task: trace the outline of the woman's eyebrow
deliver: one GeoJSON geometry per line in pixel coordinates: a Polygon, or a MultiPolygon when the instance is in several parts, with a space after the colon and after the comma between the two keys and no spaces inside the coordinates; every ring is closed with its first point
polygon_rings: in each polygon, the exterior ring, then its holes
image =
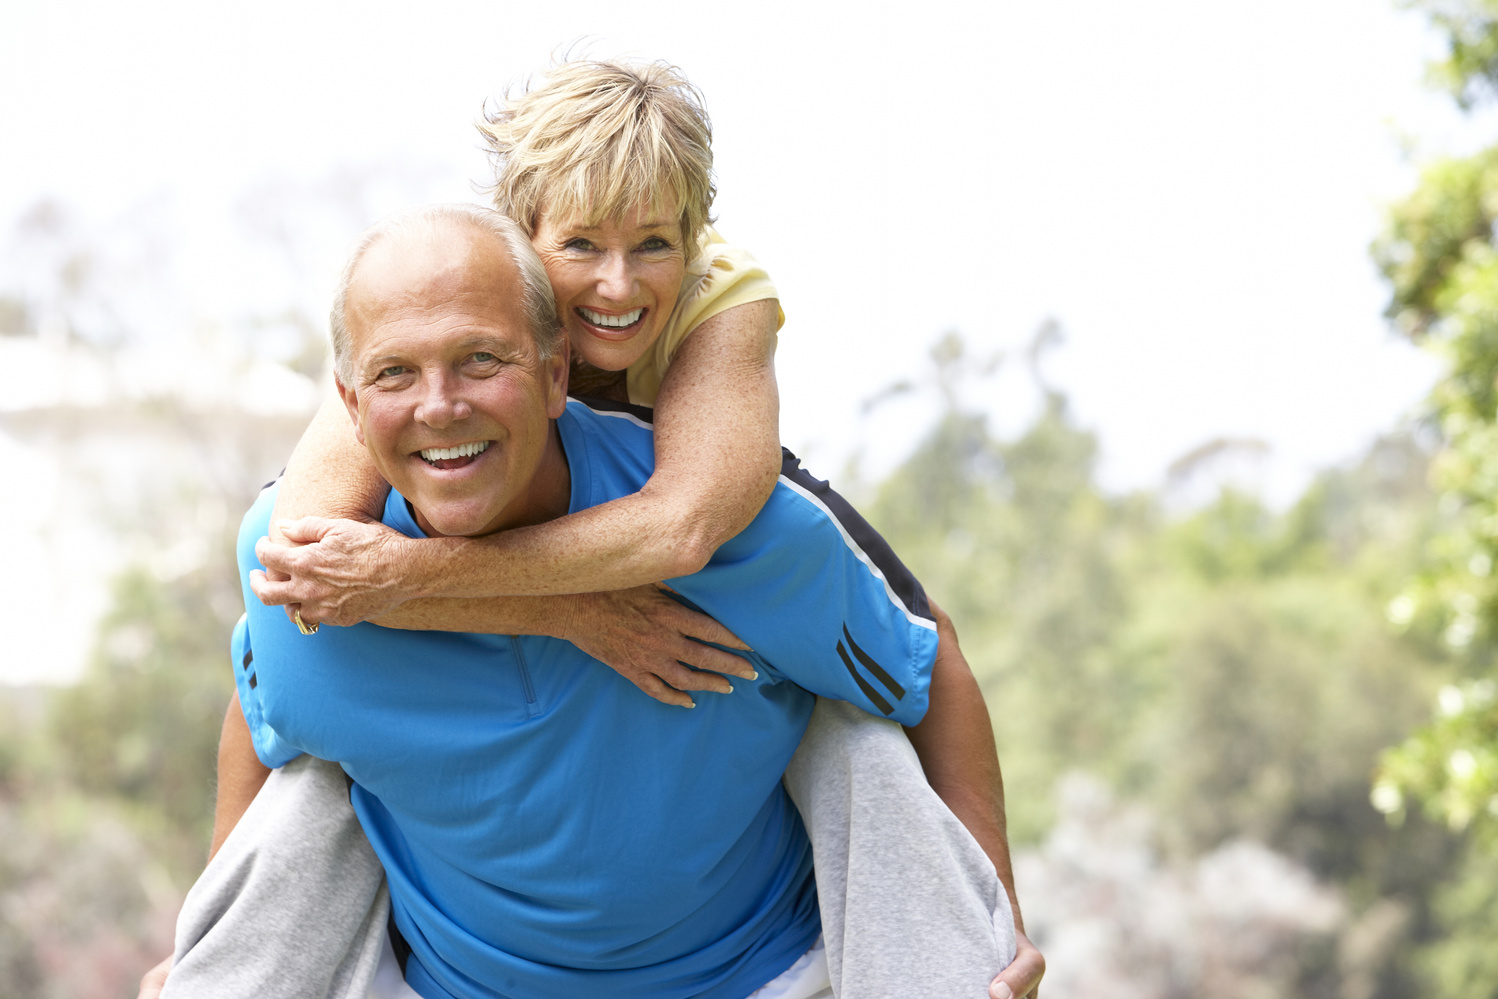
{"type": "MultiPolygon", "coordinates": [[[[653,220],[640,223],[639,229],[671,228],[677,224],[674,220],[667,219],[663,220],[653,220]]],[[[577,232],[595,232],[602,229],[604,225],[600,224],[587,225],[581,224],[569,227],[568,231],[577,232]]]]}

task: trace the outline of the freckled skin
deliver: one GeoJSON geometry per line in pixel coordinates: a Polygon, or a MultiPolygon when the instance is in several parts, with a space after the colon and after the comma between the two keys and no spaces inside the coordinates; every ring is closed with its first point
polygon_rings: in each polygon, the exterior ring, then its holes
{"type": "Polygon", "coordinates": [[[361,262],[350,287],[347,316],[354,363],[354,386],[337,386],[356,427],[356,435],[385,479],[413,503],[421,527],[430,534],[475,536],[552,519],[566,512],[570,485],[565,460],[552,421],[565,407],[567,352],[542,361],[530,332],[523,307],[523,284],[514,264],[494,237],[458,223],[438,227],[418,245],[392,239],[373,247],[361,262]],[[420,456],[421,449],[452,446],[477,441],[491,442],[480,455],[435,467],[420,456]]]}
{"type": "Polygon", "coordinates": [[[547,271],[574,355],[582,370],[621,371],[645,354],[658,338],[674,309],[685,270],[685,248],[677,211],[636,209],[620,219],[604,219],[589,227],[578,220],[552,219],[543,211],[531,241],[547,271]],[[623,315],[639,307],[646,312],[634,326],[622,331],[603,329],[587,321],[578,310],[588,309],[610,316],[623,315]]]}

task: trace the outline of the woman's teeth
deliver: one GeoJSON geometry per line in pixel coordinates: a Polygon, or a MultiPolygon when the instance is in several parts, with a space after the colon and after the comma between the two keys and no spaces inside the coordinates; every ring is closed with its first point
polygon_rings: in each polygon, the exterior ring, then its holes
{"type": "Polygon", "coordinates": [[[639,321],[643,313],[643,308],[636,309],[621,315],[614,316],[601,313],[579,306],[579,313],[589,322],[595,325],[608,328],[622,328],[630,326],[639,321]]]}
{"type": "Polygon", "coordinates": [[[424,449],[419,452],[421,457],[428,461],[446,460],[472,456],[481,453],[488,448],[490,441],[475,441],[447,448],[432,448],[424,449]]]}

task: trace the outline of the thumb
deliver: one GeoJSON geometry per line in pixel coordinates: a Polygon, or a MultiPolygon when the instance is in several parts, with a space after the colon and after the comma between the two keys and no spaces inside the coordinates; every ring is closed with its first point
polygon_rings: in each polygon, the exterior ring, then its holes
{"type": "Polygon", "coordinates": [[[308,516],[297,520],[280,520],[276,526],[290,544],[302,545],[320,542],[334,528],[334,522],[324,518],[308,516]]]}

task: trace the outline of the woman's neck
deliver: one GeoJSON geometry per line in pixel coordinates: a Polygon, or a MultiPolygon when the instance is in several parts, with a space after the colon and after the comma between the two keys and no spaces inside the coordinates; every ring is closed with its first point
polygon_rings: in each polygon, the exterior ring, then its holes
{"type": "Polygon", "coordinates": [[[627,370],[609,371],[594,367],[575,357],[572,362],[569,377],[568,393],[573,396],[603,399],[628,403],[627,370]]]}

